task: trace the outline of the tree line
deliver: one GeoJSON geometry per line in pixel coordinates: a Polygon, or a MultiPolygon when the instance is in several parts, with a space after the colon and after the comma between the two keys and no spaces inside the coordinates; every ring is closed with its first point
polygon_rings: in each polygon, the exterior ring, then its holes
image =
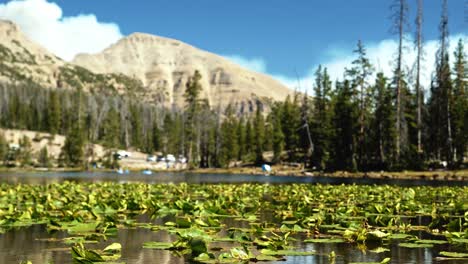
{"type": "MultiPolygon", "coordinates": [[[[406,0],[396,0],[391,7],[395,32],[399,39],[393,74],[387,77],[383,72],[377,72],[367,56],[365,45],[359,40],[354,51],[355,59],[345,70],[345,76],[340,80],[332,80],[326,67],[319,66],[315,73],[314,91],[313,96],[298,92],[282,101],[270,103],[270,111],[264,112],[260,101],[253,114],[240,116],[234,106],[230,105],[223,109],[210,106],[208,101],[200,98],[202,77],[197,70],[186,84],[184,109],[169,110],[163,107],[141,102],[136,98],[120,96],[110,96],[67,89],[46,89],[30,83],[26,85],[0,85],[0,127],[38,131],[66,135],[66,141],[58,162],[64,166],[83,166],[92,153],[89,147],[91,143],[100,143],[109,149],[109,159],[107,163],[111,164],[111,151],[120,148],[132,148],[148,153],[160,152],[186,156],[191,167],[226,167],[238,164],[253,164],[290,162],[303,163],[306,167],[325,171],[346,170],[350,171],[426,169],[433,163],[445,161],[453,168],[462,166],[467,152],[468,130],[467,63],[463,39],[459,40],[454,55],[448,52],[448,26],[447,1],[443,0],[443,9],[440,25],[440,41],[437,56],[436,71],[426,93],[420,80],[423,61],[422,18],[422,0],[418,0],[415,47],[417,51],[416,68],[415,74],[404,67],[404,37],[407,33],[408,8],[406,0]]],[[[0,156],[5,157],[5,141],[0,134],[0,156]]]]}

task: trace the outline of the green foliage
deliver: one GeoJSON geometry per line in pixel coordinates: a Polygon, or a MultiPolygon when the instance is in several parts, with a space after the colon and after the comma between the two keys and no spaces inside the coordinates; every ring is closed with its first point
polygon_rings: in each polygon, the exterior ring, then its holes
{"type": "Polygon", "coordinates": [[[454,158],[460,165],[466,155],[468,140],[468,83],[468,69],[467,60],[465,52],[464,43],[461,38],[454,53],[455,62],[454,63],[454,72],[455,78],[453,82],[453,105],[452,110],[454,142],[454,158]]]}
{"type": "Polygon", "coordinates": [[[52,163],[51,163],[47,148],[45,145],[40,151],[38,157],[37,161],[38,159],[39,166],[43,167],[47,167],[48,168],[52,166],[52,163]]]}
{"type": "Polygon", "coordinates": [[[19,140],[19,145],[20,147],[18,157],[20,163],[23,167],[32,165],[32,149],[31,140],[26,136],[22,136],[24,137],[19,140]]]}
{"type": "Polygon", "coordinates": [[[253,144],[255,156],[255,160],[256,164],[260,164],[264,162],[263,153],[264,149],[265,133],[265,123],[264,119],[263,114],[260,108],[260,104],[258,102],[255,117],[253,121],[253,144]]]}
{"type": "Polygon", "coordinates": [[[63,147],[62,148],[62,152],[61,154],[63,158],[64,163],[68,166],[73,167],[80,167],[84,165],[84,146],[85,142],[84,135],[82,129],[76,121],[66,136],[66,139],[63,147]]]}
{"type": "Polygon", "coordinates": [[[6,160],[9,149],[8,148],[8,142],[7,142],[3,132],[0,132],[0,162],[2,162],[2,163],[6,160]]]}
{"type": "Polygon", "coordinates": [[[186,84],[186,89],[184,95],[186,105],[185,110],[185,129],[187,156],[188,161],[192,166],[196,165],[198,161],[196,155],[194,155],[195,149],[195,142],[197,135],[197,127],[199,123],[197,119],[197,115],[199,112],[201,106],[200,101],[200,95],[202,88],[200,81],[202,77],[197,69],[194,74],[186,84]]]}

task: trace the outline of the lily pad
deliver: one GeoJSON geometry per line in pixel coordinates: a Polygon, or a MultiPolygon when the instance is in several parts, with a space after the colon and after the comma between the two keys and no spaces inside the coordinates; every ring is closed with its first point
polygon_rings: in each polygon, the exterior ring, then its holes
{"type": "Polygon", "coordinates": [[[443,251],[439,253],[442,256],[453,258],[468,258],[468,253],[451,252],[443,251]]]}
{"type": "Polygon", "coordinates": [[[410,248],[432,248],[433,246],[433,244],[426,244],[410,243],[402,243],[398,244],[399,247],[410,248]]]}
{"type": "Polygon", "coordinates": [[[303,241],[306,243],[343,243],[347,242],[343,239],[339,238],[320,238],[316,239],[307,239],[303,241]]]}
{"type": "Polygon", "coordinates": [[[278,250],[262,249],[261,252],[261,254],[265,255],[278,256],[305,256],[316,255],[316,253],[315,252],[307,251],[303,251],[285,250],[278,250]]]}
{"type": "Polygon", "coordinates": [[[164,250],[172,248],[172,243],[168,242],[146,242],[143,244],[143,248],[152,249],[157,249],[164,250]]]}

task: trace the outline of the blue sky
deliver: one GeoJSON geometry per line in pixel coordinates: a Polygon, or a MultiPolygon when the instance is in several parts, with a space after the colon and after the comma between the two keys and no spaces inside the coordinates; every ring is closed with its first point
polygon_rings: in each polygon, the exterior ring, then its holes
{"type": "MultiPolygon", "coordinates": [[[[309,66],[315,64],[335,54],[328,54],[330,49],[343,50],[352,50],[357,40],[362,39],[365,43],[378,42],[392,37],[389,31],[390,26],[389,11],[390,0],[360,0],[356,1],[340,0],[315,1],[311,0],[196,0],[108,1],[84,0],[75,1],[62,0],[56,1],[62,8],[65,16],[72,16],[82,13],[94,13],[100,21],[117,23],[123,34],[127,35],[133,32],[145,32],[178,39],[198,47],[218,54],[237,55],[249,58],[261,58],[268,62],[268,71],[293,76],[296,70],[300,76],[307,73],[309,66]]],[[[438,37],[438,27],[441,10],[441,0],[425,0],[424,7],[425,11],[424,32],[426,39],[434,39],[438,37]]],[[[449,0],[450,33],[460,33],[467,31],[468,23],[465,19],[465,0],[449,0]]],[[[411,17],[409,21],[412,25],[416,11],[415,0],[409,0],[411,17]]]]}
{"type": "MultiPolygon", "coordinates": [[[[153,0],[149,1],[111,0],[76,0],[20,0],[10,1],[0,0],[0,16],[17,22],[26,34],[63,58],[70,59],[78,52],[97,52],[123,36],[136,32],[143,32],[178,39],[202,49],[222,55],[248,68],[269,74],[290,85],[297,76],[306,82],[318,64],[322,63],[331,68],[332,76],[339,78],[343,68],[352,60],[352,51],[360,38],[368,48],[370,57],[375,57],[374,63],[385,71],[390,71],[389,62],[394,52],[395,38],[390,32],[389,6],[393,0],[329,0],[325,1],[301,0],[195,0],[153,0]]],[[[433,69],[432,54],[437,47],[438,27],[441,11],[442,0],[424,0],[424,36],[427,41],[428,68],[433,69]]],[[[468,2],[464,0],[449,0],[449,23],[450,33],[455,36],[452,42],[461,37],[466,39],[468,24],[468,2]]],[[[407,0],[410,4],[409,34],[413,35],[416,10],[416,0],[407,0]]],[[[408,59],[408,68],[412,62],[408,59]]],[[[412,46],[409,40],[408,47],[412,46]]]]}

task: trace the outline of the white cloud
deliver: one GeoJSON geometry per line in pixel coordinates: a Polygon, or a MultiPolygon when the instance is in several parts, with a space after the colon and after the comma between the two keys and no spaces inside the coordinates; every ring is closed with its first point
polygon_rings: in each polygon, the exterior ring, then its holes
{"type": "MultiPolygon", "coordinates": [[[[279,81],[292,89],[297,89],[301,91],[306,91],[310,94],[312,94],[314,79],[314,74],[319,64],[311,66],[304,76],[296,77],[275,74],[268,71],[267,63],[264,59],[258,58],[251,59],[240,56],[226,56],[229,58],[234,58],[233,61],[249,69],[268,74],[279,81]]],[[[391,76],[394,68],[394,57],[395,59],[398,44],[396,40],[387,39],[389,40],[383,40],[377,43],[364,43],[369,60],[374,66],[376,72],[382,71],[387,76],[391,76]]],[[[334,48],[326,51],[322,54],[327,54],[327,59],[320,63],[327,68],[332,80],[342,80],[344,75],[345,69],[351,67],[351,63],[355,59],[355,55],[352,50],[343,50],[334,48]]],[[[422,67],[422,84],[426,89],[429,88],[432,74],[435,70],[435,57],[439,44],[438,40],[425,41],[424,50],[425,56],[422,67]]],[[[405,44],[406,48],[404,52],[404,64],[406,69],[411,72],[414,66],[416,55],[416,51],[413,47],[412,41],[408,40],[405,44]]],[[[461,38],[466,40],[467,36],[463,34],[454,35],[449,38],[449,54],[452,55],[457,45],[459,39],[461,38]]],[[[451,57],[451,63],[453,63],[453,58],[451,57]]]]}
{"type": "Polygon", "coordinates": [[[95,53],[99,52],[111,44],[123,37],[117,24],[111,23],[104,23],[97,21],[96,15],[90,14],[80,14],[76,16],[64,17],[62,10],[57,4],[43,0],[15,0],[4,4],[0,4],[0,18],[10,20],[16,23],[27,36],[34,41],[40,44],[56,55],[66,60],[71,60],[77,53],[95,53]]]}
{"type": "Polygon", "coordinates": [[[261,58],[246,58],[242,56],[236,55],[222,55],[222,56],[231,61],[241,66],[250,70],[262,73],[264,73],[267,71],[266,64],[265,60],[261,58]]]}

